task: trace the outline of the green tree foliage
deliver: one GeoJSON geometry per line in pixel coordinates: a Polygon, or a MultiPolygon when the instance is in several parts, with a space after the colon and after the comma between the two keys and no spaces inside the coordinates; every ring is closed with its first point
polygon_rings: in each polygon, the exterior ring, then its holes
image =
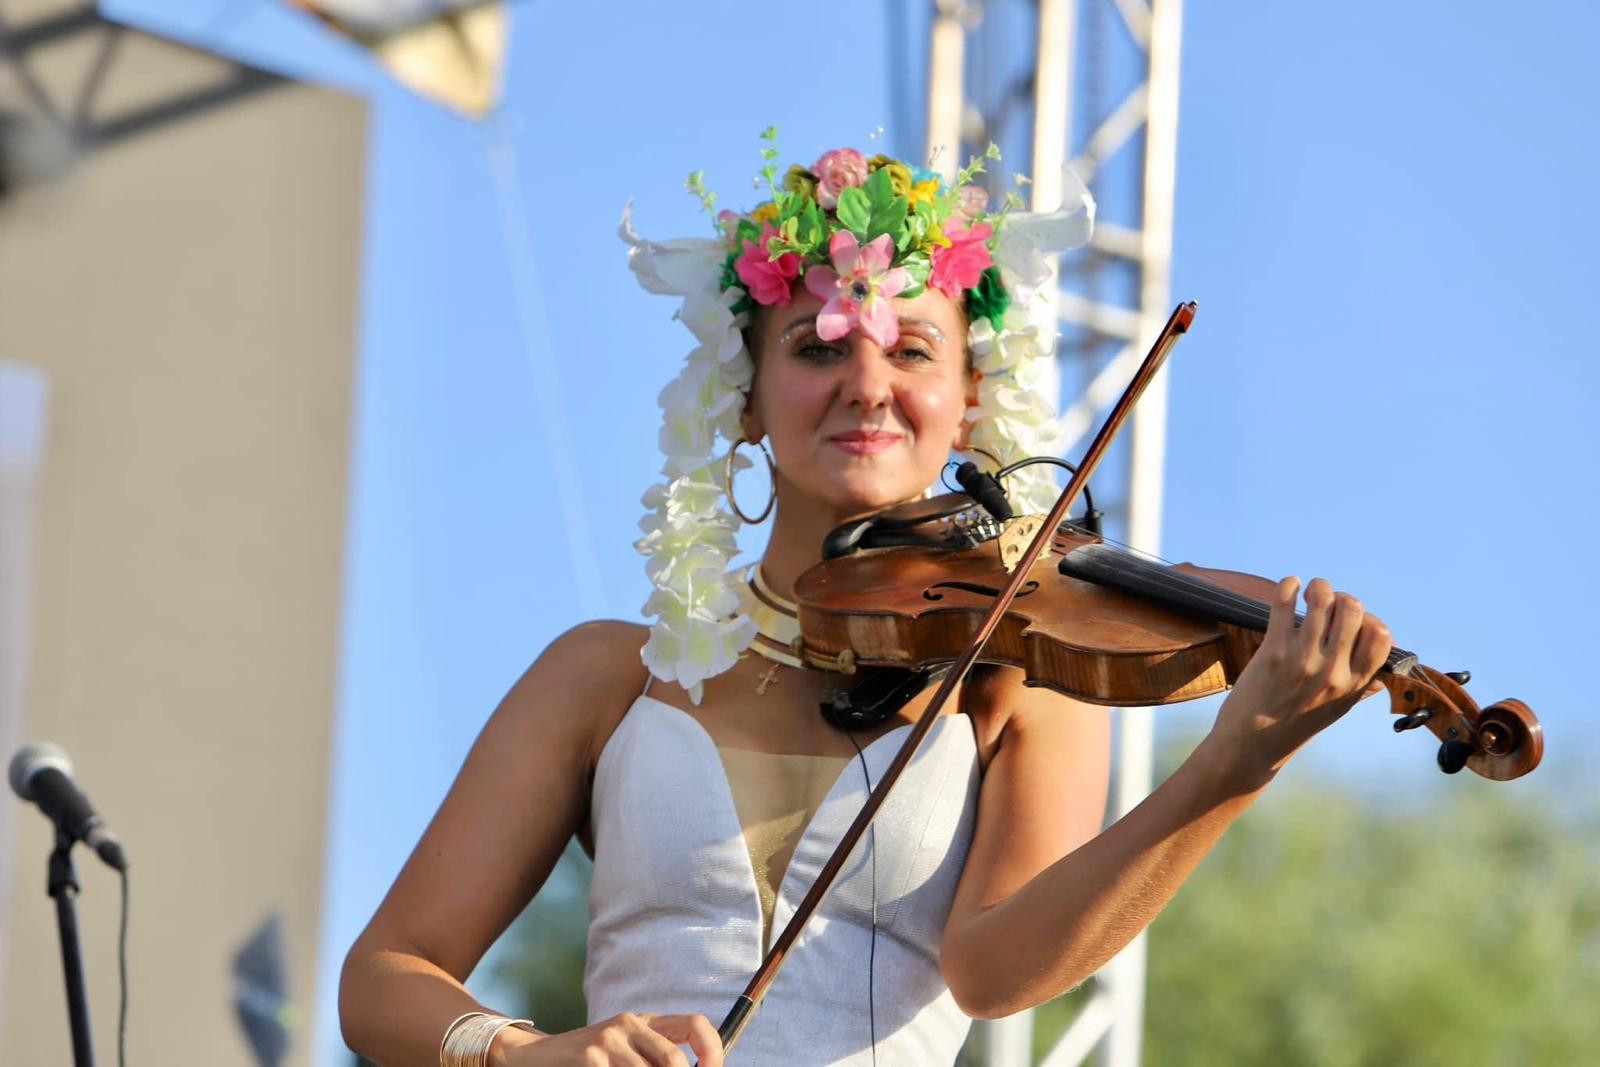
{"type": "MultiPolygon", "coordinates": [[[[1550,782],[1490,783],[1463,774],[1416,795],[1367,797],[1325,782],[1280,781],[1232,828],[1151,928],[1144,1039],[1146,1064],[1208,1067],[1291,1064],[1331,1067],[1568,1066],[1600,1060],[1600,807],[1563,808],[1551,799],[1550,782]]],[[[1036,1019],[1036,1059],[1049,1048],[1082,1003],[1082,992],[1041,1008],[1036,1019]]]]}
{"type": "MultiPolygon", "coordinates": [[[[1231,829],[1151,929],[1144,1060],[1154,1067],[1240,1067],[1285,1064],[1335,1067],[1573,1066],[1600,1058],[1600,1052],[1600,816],[1593,799],[1563,808],[1550,799],[1553,781],[1489,784],[1463,774],[1417,794],[1377,798],[1291,775],[1278,783],[1231,829]]],[[[520,1010],[556,1030],[583,1025],[582,979],[588,863],[574,848],[529,910],[513,926],[493,963],[494,979],[526,996],[520,1010]]],[[[1082,1003],[1093,984],[1039,1009],[1035,1045],[1042,1056],[1082,1003]]]]}
{"type": "Polygon", "coordinates": [[[1537,792],[1540,782],[1492,783],[1462,775],[1416,795],[1364,800],[1326,785],[1297,785],[1264,799],[1233,828],[1152,928],[1146,1035],[1147,1062],[1196,1066],[1288,1063],[1351,1067],[1386,1065],[1563,1065],[1595,1062],[1600,1052],[1600,815],[1594,806],[1563,812],[1537,792]]]}

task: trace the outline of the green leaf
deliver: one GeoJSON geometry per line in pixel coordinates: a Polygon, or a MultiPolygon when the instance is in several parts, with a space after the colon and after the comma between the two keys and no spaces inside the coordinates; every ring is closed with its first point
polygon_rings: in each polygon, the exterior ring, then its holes
{"type": "Polygon", "coordinates": [[[928,222],[928,218],[915,212],[907,217],[907,237],[908,245],[919,245],[926,241],[928,222]]]}
{"type": "Polygon", "coordinates": [[[999,160],[1001,156],[997,145],[991,142],[983,155],[969,159],[967,166],[958,171],[951,186],[952,189],[958,189],[962,186],[970,183],[975,176],[986,171],[985,160],[999,160]]]}
{"type": "Polygon", "coordinates": [[[897,198],[882,212],[874,212],[869,229],[869,240],[881,234],[888,234],[898,250],[904,251],[908,246],[909,235],[906,223],[908,202],[903,198],[897,198]]]}
{"type": "Polygon", "coordinates": [[[798,221],[795,239],[802,257],[808,259],[826,258],[828,234],[826,218],[817,202],[807,196],[798,221]]]}
{"type": "Polygon", "coordinates": [[[908,253],[902,260],[900,264],[906,271],[911,283],[897,295],[901,298],[910,299],[920,295],[925,289],[931,270],[931,261],[926,253],[919,251],[908,253]]]}
{"type": "Polygon", "coordinates": [[[705,187],[703,170],[697,170],[689,174],[685,182],[686,189],[699,200],[705,213],[712,218],[715,227],[716,214],[714,208],[717,195],[705,187]]]}
{"type": "Polygon", "coordinates": [[[860,187],[851,187],[840,191],[836,213],[841,224],[853,232],[859,238],[865,238],[872,218],[872,210],[868,196],[860,187]]]}
{"type": "Polygon", "coordinates": [[[863,187],[874,213],[886,208],[895,197],[889,173],[886,168],[880,168],[869,176],[863,187]]]}
{"type": "Polygon", "coordinates": [[[907,235],[905,223],[909,205],[908,199],[895,193],[888,168],[882,167],[872,173],[861,188],[872,211],[863,228],[851,227],[863,241],[870,241],[881,235],[888,234],[898,249],[906,248],[907,235]]]}

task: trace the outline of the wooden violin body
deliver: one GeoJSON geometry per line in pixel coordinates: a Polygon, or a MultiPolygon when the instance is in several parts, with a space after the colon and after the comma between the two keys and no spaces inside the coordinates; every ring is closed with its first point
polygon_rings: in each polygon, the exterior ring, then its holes
{"type": "MultiPolygon", "coordinates": [[[[1029,685],[1044,686],[1093,704],[1130,706],[1165,705],[1213,695],[1230,688],[1259,645],[1275,582],[1255,575],[1183,565],[1168,567],[1140,560],[1137,568],[1159,587],[1164,573],[1181,589],[1202,590],[1218,601],[1219,611],[1203,615],[1204,605],[1176,606],[1162,595],[1138,595],[1062,572],[1064,560],[1104,543],[1068,525],[1057,530],[1049,550],[1039,556],[985,645],[979,661],[1021,667],[1029,685]]],[[[972,639],[985,614],[1009,579],[1003,538],[960,550],[908,547],[869,550],[823,562],[802,575],[794,588],[807,658],[846,671],[858,666],[924,669],[954,660],[972,639]]],[[[1510,699],[1480,710],[1463,688],[1465,677],[1433,670],[1397,649],[1382,674],[1400,730],[1426,725],[1441,741],[1440,766],[1451,773],[1464,765],[1483,777],[1503,781],[1531,771],[1542,758],[1543,738],[1538,721],[1524,703],[1510,699]]]]}

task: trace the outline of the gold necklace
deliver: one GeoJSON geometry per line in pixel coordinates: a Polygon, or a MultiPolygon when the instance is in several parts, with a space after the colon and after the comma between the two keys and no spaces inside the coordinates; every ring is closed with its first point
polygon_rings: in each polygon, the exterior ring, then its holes
{"type": "Polygon", "coordinates": [[[800,656],[801,640],[796,604],[773,591],[765,581],[758,562],[749,569],[746,580],[740,586],[741,610],[757,624],[757,632],[749,649],[769,661],[770,665],[757,682],[757,695],[764,695],[777,681],[779,665],[807,669],[800,656]]]}

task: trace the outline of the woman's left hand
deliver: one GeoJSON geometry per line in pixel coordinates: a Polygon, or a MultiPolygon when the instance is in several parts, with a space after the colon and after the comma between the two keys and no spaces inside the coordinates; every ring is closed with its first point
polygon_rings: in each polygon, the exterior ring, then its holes
{"type": "Polygon", "coordinates": [[[1326,579],[1314,578],[1306,587],[1304,620],[1296,627],[1294,616],[1300,580],[1286,577],[1278,584],[1265,637],[1221,707],[1209,741],[1218,746],[1228,767],[1248,790],[1264,786],[1296,750],[1317,733],[1339,719],[1360,699],[1382,689],[1374,677],[1392,648],[1389,629],[1380,619],[1365,612],[1360,601],[1347,593],[1335,593],[1326,579]]]}

